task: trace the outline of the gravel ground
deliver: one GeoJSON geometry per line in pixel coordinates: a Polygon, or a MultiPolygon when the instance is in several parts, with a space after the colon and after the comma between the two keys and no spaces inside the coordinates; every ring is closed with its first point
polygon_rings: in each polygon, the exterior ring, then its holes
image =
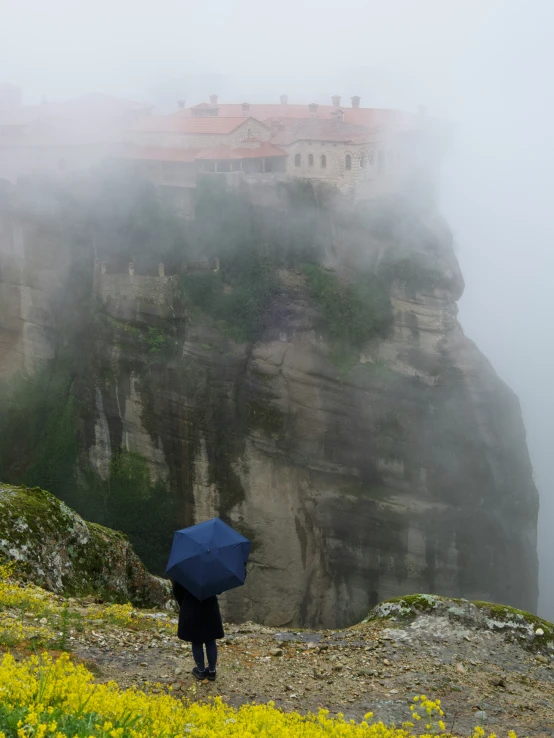
{"type": "Polygon", "coordinates": [[[378,720],[400,724],[409,718],[409,706],[415,694],[441,699],[448,730],[466,736],[476,724],[500,736],[513,729],[519,736],[554,737],[554,670],[548,656],[536,656],[519,644],[509,642],[504,635],[463,626],[432,614],[421,614],[412,622],[398,625],[379,620],[344,631],[280,631],[252,624],[226,627],[227,637],[221,642],[217,682],[197,683],[189,673],[193,665],[189,646],[177,640],[175,617],[152,614],[153,629],[135,630],[103,624],[87,633],[73,634],[72,651],[94,669],[100,682],[113,679],[123,686],[137,685],[158,691],[172,688],[174,694],[202,700],[218,695],[234,707],[246,702],[273,702],[284,710],[314,711],[321,707],[359,721],[370,710],[378,720]]]}

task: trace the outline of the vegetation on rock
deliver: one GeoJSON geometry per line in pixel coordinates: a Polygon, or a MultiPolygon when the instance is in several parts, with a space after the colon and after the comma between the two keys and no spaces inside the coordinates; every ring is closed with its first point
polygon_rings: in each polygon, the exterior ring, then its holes
{"type": "Polygon", "coordinates": [[[378,604],[363,622],[384,618],[402,621],[415,619],[419,614],[428,613],[463,623],[471,623],[473,627],[503,633],[508,639],[516,640],[533,652],[542,651],[554,654],[554,624],[525,611],[509,606],[480,601],[473,601],[457,598],[450,598],[427,594],[415,594],[390,599],[378,604]]]}
{"type": "Polygon", "coordinates": [[[359,277],[353,282],[342,280],[335,274],[316,264],[304,264],[303,269],[309,289],[321,310],[330,335],[335,340],[344,341],[353,347],[360,348],[372,338],[384,335],[392,320],[392,314],[389,295],[385,285],[370,275],[359,277]]]}
{"type": "Polygon", "coordinates": [[[342,279],[336,274],[325,270],[321,265],[307,263],[302,267],[307,283],[308,289],[322,314],[324,328],[327,333],[330,344],[330,359],[343,375],[349,372],[358,361],[360,351],[365,344],[372,339],[385,336],[392,321],[392,311],[387,286],[373,275],[365,274],[352,281],[342,279]]]}
{"type": "Polygon", "coordinates": [[[166,584],[149,574],[125,537],[120,533],[85,521],[56,497],[41,489],[0,485],[0,559],[17,563],[19,575],[56,592],[82,596],[92,594],[109,601],[124,602],[129,600],[142,605],[163,604],[169,599],[169,593],[166,584]]]}

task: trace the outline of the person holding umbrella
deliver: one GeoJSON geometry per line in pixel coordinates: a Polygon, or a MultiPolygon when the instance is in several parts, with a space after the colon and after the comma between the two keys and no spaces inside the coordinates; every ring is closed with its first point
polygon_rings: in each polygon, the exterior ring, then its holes
{"type": "Polygon", "coordinates": [[[179,606],[178,638],[191,643],[193,657],[196,664],[192,671],[193,676],[199,680],[206,678],[211,681],[215,681],[218,653],[216,639],[224,638],[224,631],[217,596],[212,596],[200,601],[178,582],[173,580],[173,592],[179,606]],[[204,648],[206,652],[207,669],[205,665],[204,648]]]}
{"type": "Polygon", "coordinates": [[[216,640],[224,637],[224,633],[217,595],[245,583],[246,565],[252,543],[217,518],[175,532],[172,547],[166,571],[173,581],[173,593],[179,605],[178,638],[191,642],[195,666],[191,672],[196,679],[215,681],[218,654],[216,640]],[[207,669],[204,652],[204,648],[206,652],[207,669]]]}

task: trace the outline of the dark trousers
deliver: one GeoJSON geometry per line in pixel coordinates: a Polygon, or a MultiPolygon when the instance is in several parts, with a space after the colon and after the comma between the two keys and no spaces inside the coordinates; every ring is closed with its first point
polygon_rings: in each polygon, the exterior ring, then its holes
{"type": "Polygon", "coordinates": [[[192,652],[195,663],[200,670],[205,670],[204,647],[205,645],[206,655],[209,671],[216,671],[217,657],[218,654],[216,641],[212,640],[203,644],[202,642],[196,643],[192,643],[192,652]]]}

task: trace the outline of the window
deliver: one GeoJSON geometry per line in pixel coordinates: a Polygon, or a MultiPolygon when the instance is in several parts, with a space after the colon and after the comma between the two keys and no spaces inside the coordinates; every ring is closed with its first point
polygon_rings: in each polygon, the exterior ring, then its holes
{"type": "Polygon", "coordinates": [[[345,166],[346,170],[351,170],[352,166],[352,158],[350,154],[347,154],[345,158],[345,166]]]}
{"type": "Polygon", "coordinates": [[[321,168],[326,168],[327,162],[326,157],[327,156],[323,155],[321,157],[321,168]]]}
{"type": "Polygon", "coordinates": [[[371,150],[368,154],[368,158],[367,156],[368,161],[367,162],[369,166],[373,166],[374,164],[374,160],[375,156],[374,154],[374,150],[371,150]]]}
{"type": "Polygon", "coordinates": [[[308,162],[309,166],[313,166],[314,164],[314,158],[313,154],[310,153],[308,157],[308,162]]]}
{"type": "Polygon", "coordinates": [[[366,162],[366,158],[365,153],[362,152],[360,155],[360,168],[365,168],[366,162]]]}
{"type": "Polygon", "coordinates": [[[301,156],[300,154],[296,154],[295,157],[295,166],[297,166],[297,167],[301,165],[301,156]]]}

